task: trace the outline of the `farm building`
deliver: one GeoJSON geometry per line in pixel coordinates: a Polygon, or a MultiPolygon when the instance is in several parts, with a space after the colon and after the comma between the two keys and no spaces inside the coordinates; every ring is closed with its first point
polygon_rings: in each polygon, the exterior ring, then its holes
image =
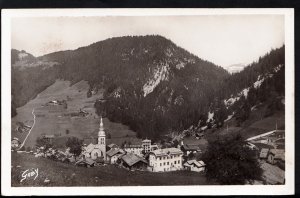
{"type": "Polygon", "coordinates": [[[163,149],[158,149],[150,152],[149,155],[149,166],[148,168],[150,171],[157,172],[173,171],[182,169],[182,159],[183,153],[180,149],[176,148],[167,148],[163,149]]]}
{"type": "Polygon", "coordinates": [[[188,160],[190,161],[185,162],[183,166],[184,166],[185,169],[192,171],[199,172],[203,172],[205,169],[205,163],[202,161],[192,160],[188,160]]]}
{"type": "Polygon", "coordinates": [[[127,153],[127,154],[120,156],[118,160],[119,164],[124,167],[130,170],[146,170],[147,166],[147,161],[141,157],[138,156],[132,153],[127,153]]]}
{"type": "Polygon", "coordinates": [[[75,163],[75,165],[87,167],[91,167],[95,165],[95,161],[90,158],[86,158],[84,157],[82,158],[75,163]]]}
{"type": "Polygon", "coordinates": [[[120,156],[124,154],[125,152],[121,149],[113,148],[115,149],[111,149],[106,153],[107,159],[107,161],[111,164],[115,164],[120,156]]]}
{"type": "Polygon", "coordinates": [[[114,149],[118,149],[119,147],[119,146],[113,143],[112,143],[108,145],[107,146],[107,150],[114,149]]]}
{"type": "Polygon", "coordinates": [[[187,156],[192,153],[195,154],[198,152],[201,152],[201,150],[198,145],[192,144],[185,144],[180,147],[185,156],[187,156]]]}
{"type": "Polygon", "coordinates": [[[268,160],[267,161],[271,164],[275,164],[280,161],[285,161],[285,151],[282,149],[271,149],[268,156],[268,160]]]}
{"type": "Polygon", "coordinates": [[[261,149],[261,151],[259,157],[261,160],[267,160],[269,152],[269,149],[268,148],[265,148],[261,149]]]}

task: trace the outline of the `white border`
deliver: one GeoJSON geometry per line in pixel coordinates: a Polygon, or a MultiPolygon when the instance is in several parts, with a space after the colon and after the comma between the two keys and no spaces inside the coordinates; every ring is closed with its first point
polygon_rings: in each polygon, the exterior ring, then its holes
{"type": "Polygon", "coordinates": [[[294,188],[295,180],[294,176],[295,164],[294,156],[295,152],[294,103],[294,70],[295,66],[294,59],[294,9],[287,8],[281,9],[254,9],[249,9],[18,9],[2,10],[2,23],[1,27],[2,31],[1,62],[1,96],[2,100],[1,105],[1,136],[1,183],[2,195],[111,195],[115,194],[122,195],[218,195],[275,195],[294,194],[294,188]],[[11,26],[10,22],[12,17],[29,17],[62,16],[138,16],[203,15],[242,15],[253,15],[257,14],[276,15],[285,15],[285,54],[286,62],[285,66],[286,72],[286,80],[285,84],[286,90],[286,115],[285,119],[286,135],[286,165],[286,184],[274,186],[262,186],[258,185],[252,186],[248,185],[242,186],[209,186],[205,185],[197,186],[162,186],[150,187],[146,186],[128,187],[11,187],[11,154],[10,150],[11,130],[11,68],[10,64],[11,34],[11,26]]]}

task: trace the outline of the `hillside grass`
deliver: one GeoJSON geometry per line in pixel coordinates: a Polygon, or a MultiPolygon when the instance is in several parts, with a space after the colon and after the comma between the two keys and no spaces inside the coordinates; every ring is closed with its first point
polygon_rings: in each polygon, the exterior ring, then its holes
{"type": "MultiPolygon", "coordinates": [[[[23,122],[31,126],[32,126],[33,120],[32,110],[35,109],[36,119],[36,123],[29,136],[24,147],[33,147],[36,142],[36,138],[44,134],[60,135],[61,139],[65,139],[61,137],[74,136],[80,138],[89,138],[93,137],[96,138],[99,130],[99,123],[100,121],[98,115],[96,115],[94,107],[94,102],[98,99],[102,98],[103,96],[101,91],[89,98],[87,98],[87,92],[89,88],[87,81],[81,81],[75,84],[71,85],[71,83],[67,81],[57,80],[54,84],[50,86],[36,97],[25,105],[17,109],[17,116],[12,118],[12,137],[16,137],[23,141],[27,134],[25,133],[20,133],[15,131],[17,121],[18,122],[23,122]],[[67,109],[64,109],[62,105],[58,106],[42,106],[50,100],[67,100],[67,104],[67,109]],[[79,117],[63,116],[73,112],[78,112],[80,108],[83,109],[90,114],[86,117],[79,117]],[[65,130],[70,130],[68,135],[65,130]],[[68,96],[70,100],[67,99],[68,96]]],[[[130,141],[132,144],[141,142],[141,140],[136,138],[136,133],[128,128],[128,127],[119,123],[113,123],[105,118],[103,120],[106,133],[111,135],[111,139],[106,140],[108,144],[113,142],[120,145],[124,141],[130,141]]],[[[61,147],[61,141],[57,146],[61,147]]]]}
{"type": "Polygon", "coordinates": [[[78,186],[140,186],[138,185],[147,186],[174,185],[209,185],[216,184],[208,182],[203,174],[189,171],[181,171],[160,173],[156,173],[144,171],[129,171],[114,165],[110,165],[104,166],[87,168],[50,160],[45,158],[36,158],[32,155],[25,153],[18,153],[12,152],[12,166],[11,171],[12,181],[11,185],[14,187],[23,186],[78,186]],[[38,168],[39,174],[35,181],[31,178],[27,179],[20,183],[22,172],[32,168],[38,168]],[[44,182],[46,178],[50,180],[49,184],[44,182]]]}

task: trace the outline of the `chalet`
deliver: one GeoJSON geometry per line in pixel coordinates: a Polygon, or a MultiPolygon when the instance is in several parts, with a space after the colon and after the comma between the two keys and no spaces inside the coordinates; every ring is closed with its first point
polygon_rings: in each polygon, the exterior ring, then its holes
{"type": "Polygon", "coordinates": [[[119,146],[113,143],[110,144],[106,146],[109,148],[106,150],[115,149],[119,149],[119,146]]]}
{"type": "Polygon", "coordinates": [[[182,159],[183,153],[180,149],[176,148],[166,148],[164,149],[158,149],[150,152],[149,155],[149,163],[148,170],[155,172],[161,172],[170,171],[181,170],[182,168],[182,159]]]}
{"type": "Polygon", "coordinates": [[[201,152],[201,150],[198,145],[192,144],[185,144],[180,147],[185,156],[187,156],[192,153],[195,154],[198,152],[201,152]]]}
{"type": "Polygon", "coordinates": [[[148,164],[146,160],[141,157],[136,155],[132,153],[128,153],[126,154],[121,156],[118,161],[120,165],[130,170],[146,170],[148,164]]]}
{"type": "Polygon", "coordinates": [[[268,160],[267,161],[271,164],[275,164],[280,161],[283,162],[281,161],[285,161],[285,151],[282,149],[271,149],[268,156],[268,160]]]}
{"type": "Polygon", "coordinates": [[[267,148],[262,148],[260,152],[259,158],[262,160],[267,160],[269,152],[269,149],[267,148]]]}
{"type": "Polygon", "coordinates": [[[75,163],[75,165],[87,167],[91,167],[95,165],[95,161],[90,158],[86,158],[84,157],[82,158],[75,163]]]}
{"type": "Polygon", "coordinates": [[[183,165],[186,170],[188,170],[196,172],[203,172],[205,169],[205,163],[202,161],[192,160],[188,160],[190,161],[185,162],[183,165]]]}
{"type": "Polygon", "coordinates": [[[115,164],[120,156],[124,154],[126,152],[121,149],[113,148],[114,149],[110,149],[106,154],[107,158],[107,161],[111,164],[115,164]]]}

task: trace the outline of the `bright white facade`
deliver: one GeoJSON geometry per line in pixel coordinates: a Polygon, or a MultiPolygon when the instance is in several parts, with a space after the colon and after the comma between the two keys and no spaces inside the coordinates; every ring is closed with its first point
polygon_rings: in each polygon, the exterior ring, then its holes
{"type": "Polygon", "coordinates": [[[190,160],[186,162],[186,164],[185,162],[183,166],[188,170],[196,172],[203,172],[205,169],[205,163],[202,161],[190,160]]]}
{"type": "Polygon", "coordinates": [[[160,172],[173,171],[180,170],[183,168],[182,163],[182,159],[183,153],[180,149],[176,148],[167,148],[163,149],[158,149],[150,152],[149,155],[149,163],[148,170],[155,172],[160,172]]]}
{"type": "Polygon", "coordinates": [[[124,149],[127,153],[137,154],[136,155],[140,156],[144,155],[142,154],[143,148],[141,145],[126,145],[125,144],[124,149]]]}

